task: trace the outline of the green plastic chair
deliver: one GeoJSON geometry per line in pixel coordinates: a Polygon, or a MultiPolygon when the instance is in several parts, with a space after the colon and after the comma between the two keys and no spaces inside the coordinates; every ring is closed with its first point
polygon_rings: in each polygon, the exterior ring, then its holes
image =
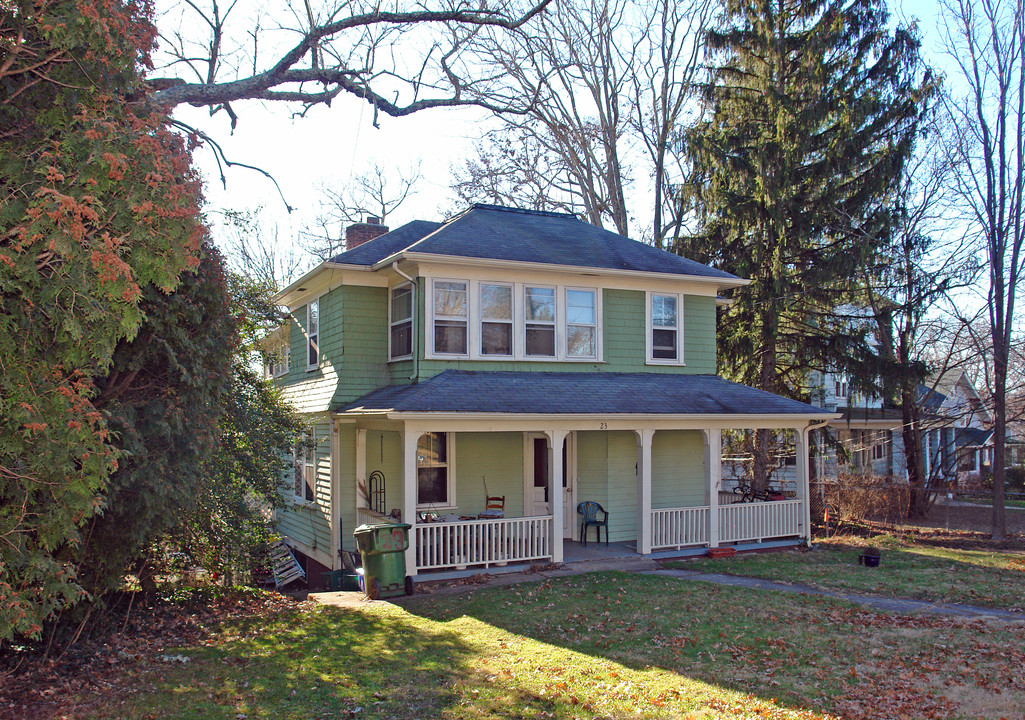
{"type": "Polygon", "coordinates": [[[587,542],[587,532],[590,527],[596,527],[596,541],[601,542],[601,529],[605,527],[605,544],[608,545],[608,521],[609,513],[603,509],[601,505],[593,501],[586,501],[578,504],[577,509],[577,513],[581,515],[580,536],[580,541],[582,545],[586,546],[587,542]],[[599,514],[602,516],[599,520],[599,514]]]}

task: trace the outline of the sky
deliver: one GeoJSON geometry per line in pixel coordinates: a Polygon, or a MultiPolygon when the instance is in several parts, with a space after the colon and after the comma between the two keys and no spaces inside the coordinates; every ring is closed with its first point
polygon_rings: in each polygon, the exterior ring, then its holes
{"type": "MultiPolygon", "coordinates": [[[[217,239],[220,212],[224,209],[251,210],[262,206],[261,222],[266,232],[284,243],[295,243],[302,230],[314,222],[320,210],[322,184],[340,188],[376,162],[403,171],[419,163],[423,178],[416,191],[388,221],[392,228],[414,219],[438,220],[457,205],[450,186],[453,166],[469,155],[490,121],[485,112],[471,108],[426,110],[399,119],[380,114],[375,128],[371,106],[352,97],[338,97],[330,107],[316,106],[301,118],[293,115],[295,109],[276,103],[250,101],[233,106],[239,118],[234,132],[224,112],[211,116],[208,110],[179,106],[174,117],[204,131],[217,141],[230,160],[260,167],[278,181],[284,201],[272,182],[257,172],[242,168],[225,169],[226,185],[222,186],[214,154],[208,149],[196,153],[196,162],[207,181],[206,192],[209,216],[217,239]],[[295,209],[287,213],[286,204],[295,209]]],[[[906,0],[894,14],[896,18],[920,17],[925,55],[934,66],[943,66],[936,28],[937,3],[933,0],[906,0]]]]}

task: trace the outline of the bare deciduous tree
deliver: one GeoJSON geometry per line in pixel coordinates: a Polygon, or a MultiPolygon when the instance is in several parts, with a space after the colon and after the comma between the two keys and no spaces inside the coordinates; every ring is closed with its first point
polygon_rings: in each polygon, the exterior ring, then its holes
{"type": "Polygon", "coordinates": [[[346,225],[364,222],[368,216],[376,217],[382,225],[388,225],[387,217],[394,212],[410,197],[416,194],[416,185],[423,179],[420,162],[405,171],[397,170],[374,161],[367,171],[356,176],[347,184],[324,182],[319,188],[323,196],[321,200],[321,210],[314,224],[303,231],[303,246],[321,260],[326,260],[344,250],[346,225]]]}
{"type": "MultiPolygon", "coordinates": [[[[546,165],[557,167],[565,178],[556,185],[570,197],[551,196],[551,203],[576,205],[589,223],[602,227],[608,221],[620,234],[629,234],[625,190],[628,181],[622,159],[624,134],[628,131],[629,105],[629,79],[638,40],[628,25],[629,16],[635,9],[630,0],[570,0],[556,4],[546,21],[529,34],[519,34],[511,41],[492,32],[480,32],[475,48],[506,81],[501,94],[537,98],[527,115],[503,118],[510,137],[523,139],[535,157],[547,156],[546,165]]],[[[483,149],[477,161],[478,169],[487,165],[489,149],[483,149]]]]}
{"type": "Polygon", "coordinates": [[[376,112],[398,117],[427,108],[476,104],[502,111],[523,111],[523,103],[509,104],[485,92],[496,78],[480,74],[480,66],[464,57],[467,41],[486,26],[494,31],[516,31],[542,12],[552,0],[542,0],[522,8],[508,1],[496,4],[445,0],[416,4],[412,10],[387,10],[378,2],[332,0],[314,5],[257,6],[248,16],[249,7],[234,0],[225,8],[216,0],[184,0],[161,18],[159,75],[149,78],[153,101],[166,106],[184,104],[226,111],[234,124],[238,119],[232,104],[244,100],[283,101],[297,104],[305,108],[329,103],[343,93],[369,102],[376,112]]]}
{"type": "Polygon", "coordinates": [[[1001,540],[1007,535],[1004,499],[1007,379],[1017,294],[1025,263],[1022,252],[1025,241],[1023,194],[1025,187],[1025,2],[1021,0],[942,0],[943,35],[947,50],[958,70],[957,87],[965,87],[965,93],[948,101],[948,109],[959,132],[950,149],[959,171],[954,178],[956,190],[969,210],[969,220],[989,265],[988,305],[992,358],[991,392],[994,418],[994,477],[992,537],[1001,540]]]}

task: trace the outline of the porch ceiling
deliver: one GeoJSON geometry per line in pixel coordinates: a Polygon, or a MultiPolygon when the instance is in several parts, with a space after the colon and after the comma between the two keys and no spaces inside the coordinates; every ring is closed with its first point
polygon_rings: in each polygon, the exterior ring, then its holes
{"type": "Polygon", "coordinates": [[[336,410],[342,416],[377,414],[463,416],[469,415],[544,416],[575,416],[579,415],[673,417],[754,417],[820,420],[836,418],[836,413],[709,375],[683,375],[643,373],[511,372],[482,372],[448,370],[419,384],[382,387],[336,410]]]}

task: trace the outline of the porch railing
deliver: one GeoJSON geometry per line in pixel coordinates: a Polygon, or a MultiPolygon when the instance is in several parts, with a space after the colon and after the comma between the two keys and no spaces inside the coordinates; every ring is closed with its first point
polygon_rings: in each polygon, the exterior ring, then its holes
{"type": "Polygon", "coordinates": [[[416,571],[445,568],[461,568],[472,565],[501,565],[514,562],[551,558],[553,518],[549,516],[418,524],[415,527],[416,571]]]}
{"type": "Polygon", "coordinates": [[[357,507],[356,512],[356,525],[389,523],[394,521],[391,517],[375,511],[369,508],[363,507],[357,507]]]}
{"type": "Polygon", "coordinates": [[[800,531],[801,502],[797,500],[743,503],[719,507],[719,527],[720,541],[725,542],[747,541],[752,540],[760,541],[772,538],[798,536],[800,531]]]}
{"type": "Polygon", "coordinates": [[[706,544],[708,541],[709,507],[684,507],[682,508],[656,509],[651,512],[652,549],[657,550],[671,548],[678,549],[684,546],[706,544]]]}

